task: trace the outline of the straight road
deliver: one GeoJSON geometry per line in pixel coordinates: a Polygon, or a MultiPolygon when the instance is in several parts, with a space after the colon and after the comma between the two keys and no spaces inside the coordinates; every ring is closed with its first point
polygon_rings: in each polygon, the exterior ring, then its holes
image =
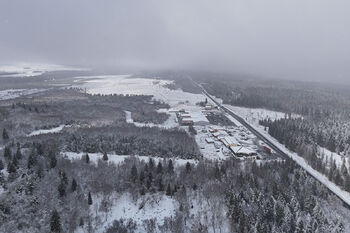
{"type": "MultiPolygon", "coordinates": [[[[224,106],[216,100],[204,89],[202,85],[196,83],[192,80],[196,85],[200,87],[205,95],[210,99],[225,112],[233,117],[244,126],[249,130],[258,138],[268,145],[272,149],[278,153],[283,157],[287,158],[291,158],[290,157],[271,141],[253,127],[242,118],[237,115],[231,110],[224,106]]],[[[325,185],[330,193],[334,194],[335,195],[342,201],[344,206],[350,209],[350,203],[348,199],[343,196],[332,189],[331,186],[326,185],[320,178],[304,168],[305,171],[314,178],[321,183],[325,185]]],[[[296,162],[299,166],[303,168],[303,166],[302,166],[296,162]]]]}

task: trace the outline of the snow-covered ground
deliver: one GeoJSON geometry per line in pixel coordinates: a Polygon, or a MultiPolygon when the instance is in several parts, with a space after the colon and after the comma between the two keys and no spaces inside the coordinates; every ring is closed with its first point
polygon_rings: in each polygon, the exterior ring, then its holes
{"type": "MultiPolygon", "coordinates": [[[[281,112],[274,111],[258,108],[249,108],[234,106],[226,104],[223,105],[228,108],[234,112],[236,114],[244,119],[251,124],[258,125],[260,120],[265,120],[269,119],[273,121],[276,120],[281,119],[286,117],[286,114],[281,112]]],[[[300,116],[296,114],[292,114],[291,117],[295,118],[300,116]]]]}
{"type": "Polygon", "coordinates": [[[69,126],[63,124],[59,126],[54,128],[48,129],[42,129],[31,132],[28,136],[27,134],[28,137],[33,136],[41,135],[41,134],[58,133],[64,129],[64,127],[68,127],[69,126]]]}
{"type": "Polygon", "coordinates": [[[55,71],[72,71],[87,70],[85,69],[68,66],[59,65],[53,64],[37,64],[23,63],[19,63],[21,64],[1,65],[0,66],[0,77],[4,76],[11,77],[27,77],[38,76],[46,72],[55,71]]]}
{"type": "Polygon", "coordinates": [[[126,122],[134,124],[135,126],[142,127],[158,127],[168,129],[176,127],[180,126],[179,125],[177,121],[176,115],[174,112],[170,112],[167,110],[160,109],[158,112],[167,112],[165,113],[169,114],[169,118],[163,123],[162,124],[146,123],[136,122],[132,119],[131,112],[129,111],[125,111],[126,117],[126,122]]]}
{"type": "Polygon", "coordinates": [[[8,89],[6,90],[1,90],[0,93],[0,100],[6,100],[13,99],[17,98],[21,96],[29,95],[45,91],[45,89],[8,89]]]}
{"type": "Polygon", "coordinates": [[[183,103],[189,103],[190,105],[194,105],[198,102],[203,101],[204,97],[202,94],[194,94],[183,91],[179,89],[175,90],[171,90],[164,86],[173,82],[173,81],[157,79],[155,78],[131,78],[130,79],[131,75],[110,75],[106,76],[90,76],[78,77],[75,79],[85,82],[78,87],[86,88],[87,92],[91,94],[122,94],[149,95],[153,95],[155,99],[164,101],[172,106],[175,106],[182,102],[183,103]]]}
{"type": "Polygon", "coordinates": [[[319,147],[319,152],[324,155],[324,162],[328,161],[328,163],[332,160],[330,159],[334,159],[334,160],[336,164],[338,169],[341,168],[342,164],[343,164],[343,160],[345,161],[345,165],[349,170],[349,158],[345,158],[345,157],[331,151],[325,148],[321,147],[319,147]]]}
{"type": "MultiPolygon", "coordinates": [[[[117,165],[119,165],[125,161],[126,159],[134,157],[142,161],[148,162],[151,157],[155,162],[156,163],[158,163],[158,161],[163,161],[163,158],[157,157],[144,156],[124,155],[108,154],[108,161],[113,163],[117,165]]],[[[68,158],[68,159],[75,160],[79,160],[83,158],[87,154],[85,153],[66,152],[62,152],[61,155],[68,158]]],[[[194,165],[198,163],[198,161],[193,159],[187,159],[173,158],[172,161],[173,159],[174,166],[184,166],[188,162],[194,165]]],[[[98,160],[103,158],[103,154],[101,153],[88,153],[89,157],[92,162],[97,164],[98,160]]]]}
{"type": "MultiPolygon", "coordinates": [[[[142,225],[144,220],[155,219],[158,226],[158,224],[162,225],[166,217],[174,216],[176,208],[178,210],[178,205],[175,200],[165,195],[159,194],[146,195],[138,200],[133,200],[131,194],[125,193],[120,196],[115,196],[111,198],[110,202],[109,211],[103,214],[101,212],[97,212],[97,216],[101,217],[102,224],[98,226],[95,232],[104,232],[108,226],[112,224],[114,220],[124,219],[125,220],[131,219],[137,224],[137,228],[136,232],[146,232],[142,225]]],[[[98,196],[93,196],[94,203],[91,208],[91,212],[95,215],[96,211],[99,207],[102,197],[98,196]]]]}

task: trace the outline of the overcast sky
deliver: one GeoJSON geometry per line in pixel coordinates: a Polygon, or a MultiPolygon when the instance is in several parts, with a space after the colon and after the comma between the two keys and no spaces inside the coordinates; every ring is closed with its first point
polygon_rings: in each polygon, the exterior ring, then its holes
{"type": "Polygon", "coordinates": [[[0,63],[25,62],[40,62],[89,66],[102,66],[125,67],[139,69],[191,69],[221,71],[246,72],[264,76],[323,81],[350,81],[350,0],[344,0],[138,0],[0,0],[0,63]]]}

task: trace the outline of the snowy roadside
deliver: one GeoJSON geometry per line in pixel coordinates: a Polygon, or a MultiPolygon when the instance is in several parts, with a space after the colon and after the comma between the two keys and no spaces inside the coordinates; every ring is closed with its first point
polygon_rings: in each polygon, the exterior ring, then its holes
{"type": "Polygon", "coordinates": [[[343,190],[335,184],[329,180],[326,176],[319,172],[315,170],[301,157],[296,153],[292,152],[265,131],[263,128],[250,124],[255,130],[262,134],[276,146],[286,154],[305,170],[310,174],[316,179],[323,184],[328,188],[346,203],[350,206],[350,193],[343,190]]]}
{"type": "Polygon", "coordinates": [[[64,127],[68,127],[68,125],[65,125],[63,124],[59,126],[54,128],[48,129],[43,129],[34,131],[27,135],[27,137],[35,136],[43,134],[56,133],[58,133],[64,129],[64,127]]]}
{"type": "MultiPolygon", "coordinates": [[[[343,190],[338,186],[329,180],[326,176],[315,170],[307,163],[304,159],[294,152],[292,152],[265,131],[264,128],[259,125],[259,117],[268,117],[272,120],[275,120],[282,116],[282,114],[267,110],[262,109],[256,110],[259,112],[258,114],[254,113],[252,109],[249,112],[246,108],[237,107],[229,105],[223,105],[235,114],[245,119],[248,124],[256,130],[263,135],[282,151],[292,159],[299,165],[316,179],[328,188],[334,193],[341,199],[350,206],[350,193],[343,190]],[[244,111],[241,109],[245,109],[244,111]]],[[[293,115],[296,117],[298,115],[293,115]]]]}
{"type": "Polygon", "coordinates": [[[340,168],[342,165],[344,160],[345,164],[345,166],[349,169],[350,167],[349,162],[349,158],[345,158],[345,156],[342,156],[336,153],[332,152],[329,150],[323,147],[319,147],[319,151],[322,156],[323,153],[324,157],[324,161],[325,163],[327,159],[329,161],[333,158],[337,166],[337,168],[340,168]]]}

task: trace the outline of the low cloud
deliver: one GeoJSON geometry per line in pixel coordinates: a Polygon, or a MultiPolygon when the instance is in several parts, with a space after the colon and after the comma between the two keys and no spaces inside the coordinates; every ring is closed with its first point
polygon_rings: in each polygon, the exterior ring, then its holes
{"type": "Polygon", "coordinates": [[[0,63],[23,62],[47,62],[98,67],[110,67],[134,69],[189,69],[234,72],[246,72],[269,77],[307,80],[348,82],[350,71],[350,17],[348,13],[350,2],[345,0],[296,0],[292,1],[268,0],[222,0],[218,1],[204,0],[154,0],[144,1],[130,0],[126,1],[112,0],[99,1],[95,0],[64,0],[58,1],[36,0],[2,0],[0,4],[0,63]]]}

